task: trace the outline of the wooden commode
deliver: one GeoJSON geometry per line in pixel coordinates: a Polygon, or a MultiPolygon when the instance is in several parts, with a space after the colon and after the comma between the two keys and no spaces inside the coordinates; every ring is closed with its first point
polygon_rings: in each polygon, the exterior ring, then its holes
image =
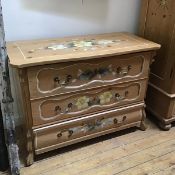
{"type": "Polygon", "coordinates": [[[82,141],[127,128],[135,126],[145,130],[144,120],[145,116],[144,107],[145,107],[144,100],[148,82],[149,68],[156,50],[160,48],[160,45],[127,33],[112,33],[108,34],[95,35],[57,39],[31,41],[11,42],[7,43],[8,54],[10,61],[12,79],[16,94],[15,100],[19,113],[25,121],[27,156],[27,165],[32,164],[34,155],[40,154],[48,151],[82,141]]]}

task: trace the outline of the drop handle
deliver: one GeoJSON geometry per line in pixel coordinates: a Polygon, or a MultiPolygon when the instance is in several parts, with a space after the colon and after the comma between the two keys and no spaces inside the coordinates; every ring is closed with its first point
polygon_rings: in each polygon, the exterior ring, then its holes
{"type": "Polygon", "coordinates": [[[55,109],[54,110],[56,114],[58,114],[62,113],[66,114],[72,110],[73,106],[73,104],[71,103],[69,103],[66,109],[62,110],[60,106],[55,106],[55,109]]]}
{"type": "Polygon", "coordinates": [[[117,99],[118,101],[121,100],[125,99],[128,95],[129,93],[129,91],[125,91],[123,96],[118,93],[115,94],[116,101],[117,99]]]}
{"type": "Polygon", "coordinates": [[[121,124],[125,122],[127,118],[126,116],[122,116],[124,117],[116,118],[113,120],[114,124],[121,124]]]}
{"type": "Polygon", "coordinates": [[[123,67],[118,67],[117,70],[117,74],[121,75],[122,76],[126,76],[128,74],[132,67],[131,65],[126,66],[128,67],[125,67],[121,68],[123,67]]]}
{"type": "Polygon", "coordinates": [[[59,84],[60,80],[59,77],[55,77],[54,80],[54,82],[59,84]]]}
{"type": "Polygon", "coordinates": [[[54,80],[54,82],[62,86],[66,86],[67,85],[71,82],[72,78],[72,76],[71,75],[67,75],[64,81],[63,79],[62,81],[58,78],[60,77],[55,77],[54,80]]]}
{"type": "Polygon", "coordinates": [[[73,104],[71,103],[70,102],[65,110],[64,114],[65,112],[65,114],[71,111],[73,107],[73,104]]]}
{"type": "Polygon", "coordinates": [[[63,130],[61,131],[57,134],[57,138],[61,138],[62,137],[64,133],[66,133],[68,138],[72,136],[73,135],[73,131],[71,130],[63,130]]]}
{"type": "Polygon", "coordinates": [[[61,113],[61,107],[60,106],[56,106],[54,110],[56,114],[61,113]]]}

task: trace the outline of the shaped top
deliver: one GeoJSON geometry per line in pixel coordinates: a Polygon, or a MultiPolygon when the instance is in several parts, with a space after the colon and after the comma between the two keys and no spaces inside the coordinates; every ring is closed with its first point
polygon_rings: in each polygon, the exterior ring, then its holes
{"type": "Polygon", "coordinates": [[[128,33],[108,33],[110,34],[89,35],[85,36],[69,37],[56,39],[40,40],[25,41],[9,42],[7,44],[7,50],[11,65],[15,67],[22,68],[32,66],[63,62],[72,61],[82,60],[94,58],[111,56],[137,52],[155,50],[159,49],[160,45],[128,33]]]}

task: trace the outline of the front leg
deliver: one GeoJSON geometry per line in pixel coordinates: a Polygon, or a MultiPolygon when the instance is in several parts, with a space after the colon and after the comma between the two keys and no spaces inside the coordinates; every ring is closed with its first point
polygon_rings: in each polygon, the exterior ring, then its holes
{"type": "Polygon", "coordinates": [[[28,131],[27,136],[27,149],[26,162],[26,166],[31,166],[33,164],[34,160],[34,154],[33,147],[32,136],[30,131],[28,131]]]}
{"type": "Polygon", "coordinates": [[[145,131],[148,127],[145,122],[146,116],[145,109],[143,109],[142,112],[142,118],[141,123],[139,128],[143,131],[145,131]]]}

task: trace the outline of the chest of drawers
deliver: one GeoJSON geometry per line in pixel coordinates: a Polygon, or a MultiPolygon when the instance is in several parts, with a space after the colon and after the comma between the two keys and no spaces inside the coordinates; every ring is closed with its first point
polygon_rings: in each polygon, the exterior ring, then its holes
{"type": "Polygon", "coordinates": [[[149,71],[149,66],[156,50],[160,48],[158,44],[148,41],[127,33],[114,33],[107,34],[55,39],[36,41],[13,42],[7,44],[9,58],[10,60],[12,80],[16,95],[15,99],[19,113],[24,124],[26,139],[27,165],[33,164],[33,156],[39,154],[58,148],[113,132],[123,129],[136,126],[144,130],[144,99],[147,87],[149,71]]]}

